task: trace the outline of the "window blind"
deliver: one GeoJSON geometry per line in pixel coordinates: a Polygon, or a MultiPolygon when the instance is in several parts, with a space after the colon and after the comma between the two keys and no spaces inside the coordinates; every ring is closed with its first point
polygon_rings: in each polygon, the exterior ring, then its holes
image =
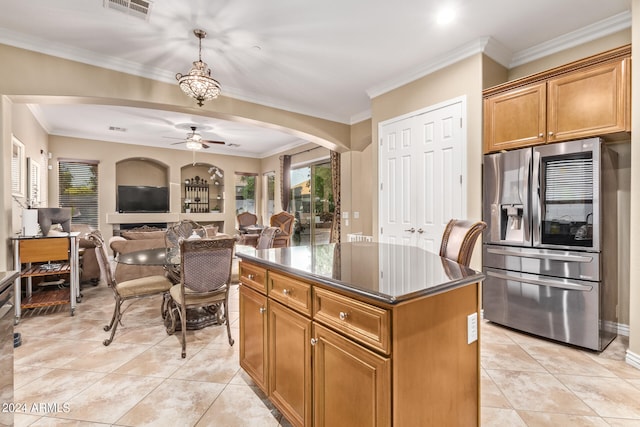
{"type": "Polygon", "coordinates": [[[94,161],[72,160],[60,159],[59,164],[59,207],[72,207],[72,223],[79,224],[87,224],[95,228],[99,227],[98,214],[98,162],[94,161]]]}
{"type": "Polygon", "coordinates": [[[545,200],[548,202],[568,202],[580,200],[589,200],[593,199],[593,162],[591,158],[585,159],[571,159],[546,162],[545,187],[545,200]]]}

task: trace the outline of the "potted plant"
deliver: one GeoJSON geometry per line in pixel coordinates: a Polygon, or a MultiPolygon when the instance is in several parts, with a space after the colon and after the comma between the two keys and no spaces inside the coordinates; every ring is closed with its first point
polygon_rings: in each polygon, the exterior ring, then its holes
{"type": "Polygon", "coordinates": [[[220,208],[219,205],[216,204],[213,208],[212,211],[214,213],[218,213],[220,212],[220,208]]]}
{"type": "Polygon", "coordinates": [[[186,199],[184,203],[184,209],[185,213],[190,213],[191,209],[190,210],[190,205],[191,201],[188,199],[186,199]]]}

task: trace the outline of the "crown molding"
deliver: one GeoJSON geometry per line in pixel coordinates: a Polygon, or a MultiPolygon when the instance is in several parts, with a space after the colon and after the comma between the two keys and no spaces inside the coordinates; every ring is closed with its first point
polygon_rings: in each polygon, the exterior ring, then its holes
{"type": "Polygon", "coordinates": [[[382,84],[370,88],[366,92],[371,99],[381,95],[430,74],[478,53],[482,53],[491,39],[490,37],[484,37],[461,46],[445,54],[426,64],[402,74],[397,77],[382,84]]]}
{"type": "Polygon", "coordinates": [[[508,68],[512,68],[541,58],[606,36],[631,27],[632,19],[631,11],[626,11],[569,33],[515,53],[512,58],[508,68]]]}

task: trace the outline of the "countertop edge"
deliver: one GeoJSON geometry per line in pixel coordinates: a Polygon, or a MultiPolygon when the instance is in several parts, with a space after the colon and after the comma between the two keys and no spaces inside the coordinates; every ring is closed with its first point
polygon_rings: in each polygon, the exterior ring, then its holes
{"type": "Polygon", "coordinates": [[[422,290],[406,294],[399,297],[393,297],[367,291],[363,289],[351,286],[342,282],[334,280],[330,280],[325,277],[316,275],[257,257],[246,253],[236,253],[237,257],[268,268],[271,267],[290,274],[295,275],[301,278],[319,283],[328,287],[347,292],[387,304],[394,305],[417,298],[434,295],[471,284],[483,281],[486,276],[482,273],[478,272],[477,274],[460,279],[448,282],[422,290]]]}

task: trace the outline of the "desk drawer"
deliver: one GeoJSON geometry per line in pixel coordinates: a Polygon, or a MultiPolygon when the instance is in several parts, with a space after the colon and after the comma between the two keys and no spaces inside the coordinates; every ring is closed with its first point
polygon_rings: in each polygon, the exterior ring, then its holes
{"type": "Polygon", "coordinates": [[[313,297],[314,301],[314,319],[334,329],[359,342],[389,355],[390,316],[387,310],[320,288],[314,287],[313,297]]]}
{"type": "Polygon", "coordinates": [[[311,317],[311,288],[310,284],[276,273],[270,271],[268,278],[268,293],[269,297],[280,302],[288,307],[300,312],[311,317]]]}
{"type": "Polygon", "coordinates": [[[267,274],[266,269],[258,266],[241,261],[239,264],[239,271],[240,281],[244,284],[266,295],[266,282],[267,274]]]}
{"type": "Polygon", "coordinates": [[[69,259],[69,250],[70,240],[67,238],[42,238],[38,239],[19,240],[19,244],[20,262],[24,263],[35,262],[60,261],[69,259]]]}

